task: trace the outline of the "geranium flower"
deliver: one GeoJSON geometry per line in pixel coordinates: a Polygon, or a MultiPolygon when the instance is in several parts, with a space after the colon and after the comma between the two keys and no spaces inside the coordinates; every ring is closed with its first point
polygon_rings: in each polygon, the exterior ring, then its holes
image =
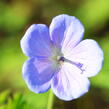
{"type": "Polygon", "coordinates": [[[81,41],[83,37],[84,33],[84,28],[80,21],[76,18],[73,16],[63,14],[55,17],[52,21],[49,28],[46,25],[42,24],[33,24],[27,31],[21,41],[21,47],[24,54],[30,58],[24,63],[23,68],[23,77],[26,83],[30,90],[36,93],[42,93],[47,91],[51,88],[56,96],[61,99],[67,101],[75,99],[81,96],[87,92],[88,92],[89,87],[90,83],[88,79],[89,77],[94,76],[99,72],[102,67],[103,55],[102,49],[100,47],[95,40],[88,39],[81,41]]]}

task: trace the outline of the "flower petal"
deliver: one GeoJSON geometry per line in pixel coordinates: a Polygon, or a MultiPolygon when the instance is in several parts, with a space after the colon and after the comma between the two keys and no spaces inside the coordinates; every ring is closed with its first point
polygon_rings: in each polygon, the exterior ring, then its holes
{"type": "Polygon", "coordinates": [[[21,47],[23,51],[27,56],[31,57],[36,56],[34,57],[40,56],[49,57],[47,56],[51,55],[50,43],[51,45],[49,34],[49,30],[47,26],[43,24],[32,24],[34,25],[30,26],[30,28],[29,28],[24,36],[21,41],[21,47]]]}
{"type": "Polygon", "coordinates": [[[62,44],[62,50],[63,50],[69,47],[74,47],[82,40],[84,33],[84,28],[82,24],[78,19],[74,17],[74,20],[73,18],[72,22],[69,27],[67,31],[66,32],[66,36],[63,43],[62,44]]]}
{"type": "Polygon", "coordinates": [[[85,39],[87,40],[84,40],[78,44],[75,48],[70,47],[66,48],[66,51],[64,52],[64,56],[68,59],[76,63],[81,64],[81,69],[85,70],[81,73],[87,77],[95,76],[100,70],[102,68],[103,58],[103,52],[99,45],[98,45],[96,41],[89,39],[85,39]]]}
{"type": "Polygon", "coordinates": [[[54,94],[58,97],[63,100],[68,101],[75,99],[81,96],[87,92],[89,88],[89,86],[90,84],[88,79],[82,75],[80,74],[80,70],[75,66],[71,64],[67,63],[64,63],[62,66],[61,70],[54,76],[52,80],[51,87],[53,90],[54,94]]]}
{"type": "Polygon", "coordinates": [[[56,66],[50,61],[47,59],[43,59],[37,58],[39,59],[33,58],[30,59],[24,63],[23,68],[23,77],[26,82],[26,83],[30,90],[36,93],[41,93],[46,91],[50,88],[51,78],[52,78],[54,74],[57,70],[56,66]]]}
{"type": "Polygon", "coordinates": [[[67,44],[72,38],[73,43],[76,44],[77,44],[80,39],[82,38],[84,30],[84,28],[78,19],[77,19],[73,16],[65,15],[67,14],[61,14],[63,15],[59,15],[53,18],[53,19],[50,26],[50,36],[53,41],[54,41],[55,45],[58,45],[56,46],[61,47],[63,44],[64,41],[64,45],[67,44]]]}

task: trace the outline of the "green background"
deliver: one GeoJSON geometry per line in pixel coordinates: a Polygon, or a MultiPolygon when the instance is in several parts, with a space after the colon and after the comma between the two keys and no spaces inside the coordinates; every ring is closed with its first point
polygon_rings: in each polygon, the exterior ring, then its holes
{"type": "Polygon", "coordinates": [[[75,16],[83,23],[85,28],[85,32],[84,39],[88,38],[96,40],[104,51],[104,64],[102,69],[100,73],[96,76],[90,79],[91,81],[91,86],[89,92],[83,96],[75,100],[67,102],[60,100],[56,97],[54,97],[53,108],[54,109],[109,109],[109,0],[0,0],[0,109],[46,109],[48,101],[48,97],[49,91],[45,93],[41,94],[36,94],[30,91],[27,87],[22,77],[22,65],[27,58],[22,52],[20,46],[20,40],[23,36],[26,30],[31,24],[38,23],[43,23],[49,26],[53,17],[63,13],[75,16]]]}

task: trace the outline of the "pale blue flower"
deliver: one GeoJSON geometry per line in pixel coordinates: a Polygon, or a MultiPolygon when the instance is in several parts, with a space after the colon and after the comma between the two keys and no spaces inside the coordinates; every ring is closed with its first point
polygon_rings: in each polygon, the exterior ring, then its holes
{"type": "Polygon", "coordinates": [[[42,24],[33,24],[27,31],[21,41],[21,47],[25,55],[29,57],[29,59],[24,63],[23,68],[23,77],[26,83],[30,90],[36,93],[41,93],[45,92],[51,88],[56,96],[61,99],[67,101],[78,98],[87,92],[88,92],[89,87],[90,83],[88,79],[88,77],[94,76],[99,72],[102,67],[103,56],[103,52],[101,48],[99,46],[96,41],[89,39],[88,39],[81,41],[83,37],[84,33],[84,28],[80,21],[76,18],[73,16],[69,16],[64,14],[54,17],[51,23],[49,29],[46,25],[42,24]]]}

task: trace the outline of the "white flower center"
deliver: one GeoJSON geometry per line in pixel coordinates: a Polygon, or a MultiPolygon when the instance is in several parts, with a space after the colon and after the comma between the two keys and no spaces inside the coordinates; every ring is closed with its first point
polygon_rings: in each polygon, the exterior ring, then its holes
{"type": "Polygon", "coordinates": [[[69,63],[73,65],[74,65],[79,68],[82,72],[82,74],[84,70],[85,71],[83,68],[83,64],[78,62],[74,62],[70,60],[65,58],[63,54],[62,55],[61,50],[55,47],[51,50],[54,50],[52,52],[52,56],[50,58],[51,62],[52,60],[54,64],[59,67],[61,65],[65,62],[69,63]]]}

